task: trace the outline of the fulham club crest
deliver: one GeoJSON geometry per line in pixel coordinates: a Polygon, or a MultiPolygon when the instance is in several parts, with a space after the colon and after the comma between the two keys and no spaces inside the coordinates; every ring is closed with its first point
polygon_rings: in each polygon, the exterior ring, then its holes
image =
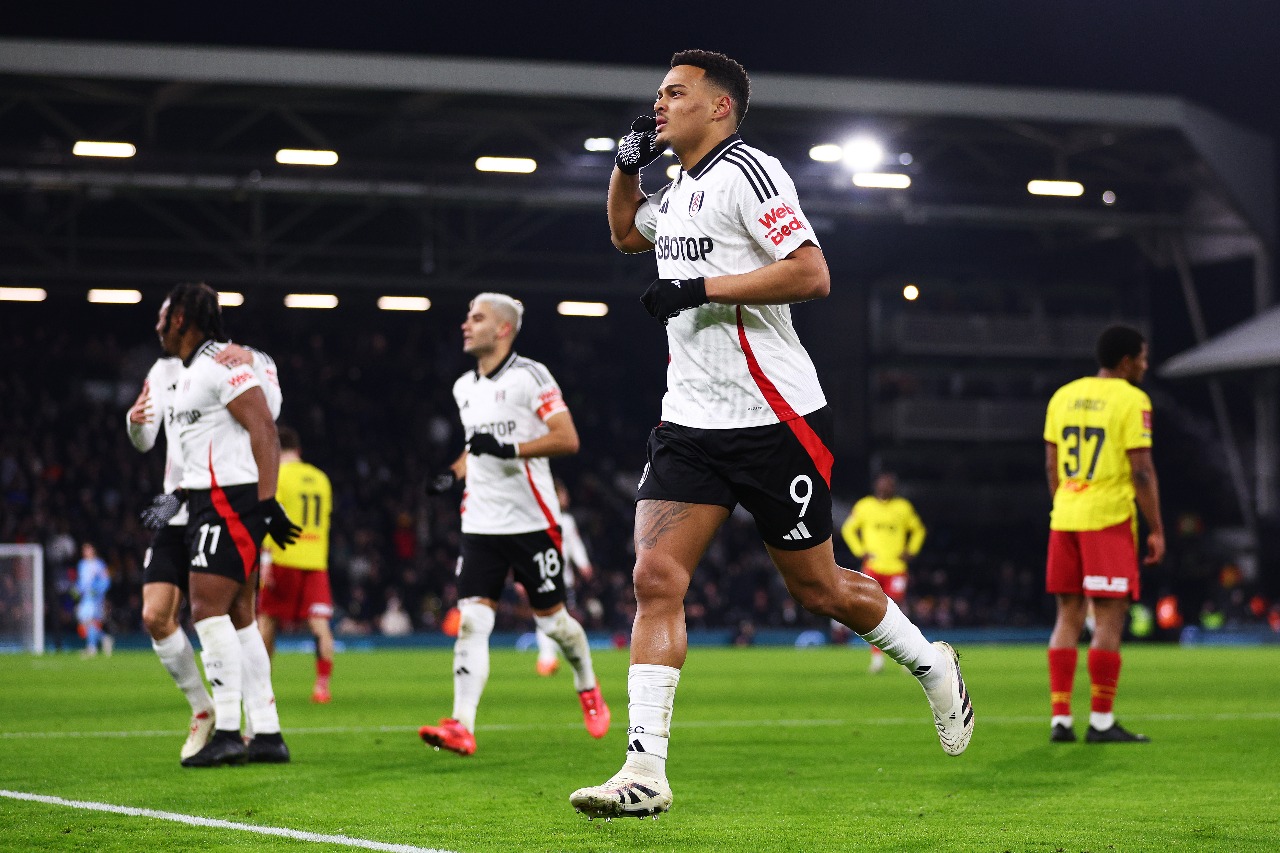
{"type": "Polygon", "coordinates": [[[691,218],[701,209],[704,196],[704,191],[696,191],[691,195],[688,212],[691,218]]]}

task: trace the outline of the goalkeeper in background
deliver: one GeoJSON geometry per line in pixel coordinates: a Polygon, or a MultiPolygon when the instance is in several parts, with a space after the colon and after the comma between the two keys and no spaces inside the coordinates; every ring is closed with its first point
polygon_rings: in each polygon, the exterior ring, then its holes
{"type": "MultiPolygon", "coordinates": [[[[926,529],[911,502],[897,494],[897,478],[893,472],[883,472],[875,478],[872,494],[858,501],[841,527],[842,537],[854,556],[862,560],[862,572],[875,580],[890,599],[901,605],[906,599],[908,562],[918,554],[924,542],[926,529]]],[[[884,654],[872,644],[869,672],[880,673],[884,666],[884,654]]]]}

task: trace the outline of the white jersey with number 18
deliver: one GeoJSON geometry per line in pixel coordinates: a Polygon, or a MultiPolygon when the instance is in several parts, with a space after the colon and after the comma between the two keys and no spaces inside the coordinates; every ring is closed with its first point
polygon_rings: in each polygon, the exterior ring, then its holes
{"type": "MultiPolygon", "coordinates": [[[[799,204],[793,182],[777,160],[745,144],[735,133],[639,207],[635,220],[636,228],[654,244],[659,278],[682,279],[746,273],[783,259],[807,242],[820,245],[799,204]]],[[[668,384],[662,407],[662,420],[690,427],[716,429],[767,425],[802,417],[827,404],[812,362],[795,333],[788,305],[742,305],[708,304],[680,313],[667,324],[669,349],[668,384]]]]}
{"type": "MultiPolygon", "coordinates": [[[[488,432],[505,444],[531,441],[550,432],[545,421],[555,414],[568,411],[557,382],[543,364],[511,353],[489,376],[470,370],[455,382],[453,392],[468,441],[475,433],[488,432]]],[[[559,528],[560,512],[548,458],[501,459],[490,455],[467,455],[466,483],[461,510],[462,533],[478,534],[516,534],[559,528]]]]}

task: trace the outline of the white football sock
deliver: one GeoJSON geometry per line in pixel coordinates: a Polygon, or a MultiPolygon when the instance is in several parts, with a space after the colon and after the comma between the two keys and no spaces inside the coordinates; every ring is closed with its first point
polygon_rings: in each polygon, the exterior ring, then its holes
{"type": "Polygon", "coordinates": [[[538,652],[538,660],[541,662],[548,662],[558,660],[558,646],[556,642],[549,637],[540,628],[536,630],[536,636],[538,652]]]}
{"type": "Polygon", "coordinates": [[[1107,730],[1114,726],[1115,720],[1113,712],[1090,712],[1090,726],[1095,729],[1101,731],[1107,730]]]}
{"type": "Polygon", "coordinates": [[[452,717],[458,721],[469,731],[474,732],[478,705],[490,672],[489,641],[496,619],[495,611],[488,606],[474,602],[459,603],[460,619],[459,630],[454,649],[454,701],[452,717]]]}
{"type": "Polygon", "coordinates": [[[575,691],[581,692],[593,688],[597,684],[587,637],[584,629],[566,610],[562,608],[549,616],[534,616],[539,632],[544,633],[558,645],[568,663],[573,667],[575,691]]]}
{"type": "Polygon", "coordinates": [[[206,687],[195,658],[195,652],[185,632],[180,627],[169,636],[161,640],[152,640],[152,646],[164,666],[187,699],[194,715],[214,710],[214,703],[206,687]]]}
{"type": "Polygon", "coordinates": [[[680,676],[680,669],[660,665],[644,664],[632,664],[628,671],[629,719],[627,757],[623,767],[639,771],[646,775],[662,779],[666,778],[665,766],[667,758],[674,699],[680,676]]]}
{"type": "Polygon", "coordinates": [[[243,657],[243,699],[246,717],[254,734],[278,734],[281,730],[271,679],[271,662],[264,641],[255,623],[237,631],[243,657]]]}
{"type": "Polygon", "coordinates": [[[205,676],[211,687],[217,730],[240,732],[240,709],[242,694],[242,650],[229,614],[207,618],[195,623],[195,628],[201,643],[205,676]]]}
{"type": "Polygon", "coordinates": [[[928,642],[920,631],[902,612],[894,601],[886,598],[886,614],[882,621],[871,632],[859,635],[870,644],[882,650],[889,658],[906,667],[918,678],[926,691],[939,685],[947,672],[946,663],[937,650],[928,642]]]}

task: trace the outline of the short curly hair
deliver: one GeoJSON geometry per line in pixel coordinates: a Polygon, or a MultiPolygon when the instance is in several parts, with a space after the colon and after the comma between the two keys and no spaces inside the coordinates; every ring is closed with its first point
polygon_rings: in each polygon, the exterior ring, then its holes
{"type": "Polygon", "coordinates": [[[1096,349],[1096,355],[1099,366],[1106,369],[1114,369],[1125,356],[1138,357],[1147,341],[1142,333],[1135,328],[1125,325],[1112,325],[1105,329],[1098,338],[1096,349]]]}
{"type": "Polygon", "coordinates": [[[724,90],[730,96],[735,117],[735,127],[740,125],[746,114],[750,96],[750,80],[746,71],[740,63],[721,53],[703,50],[686,50],[677,52],[672,56],[670,66],[688,65],[703,69],[707,80],[724,90]]]}

